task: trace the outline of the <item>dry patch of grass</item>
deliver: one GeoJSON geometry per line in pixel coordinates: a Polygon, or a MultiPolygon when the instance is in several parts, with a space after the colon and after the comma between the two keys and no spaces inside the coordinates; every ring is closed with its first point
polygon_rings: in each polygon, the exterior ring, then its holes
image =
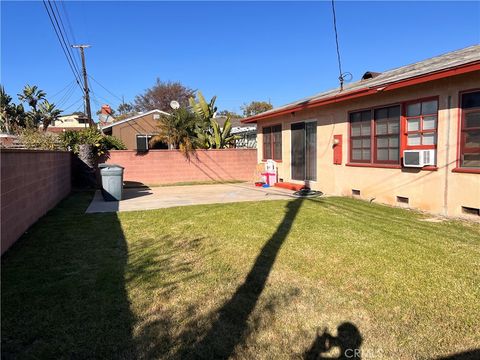
{"type": "Polygon", "coordinates": [[[477,327],[480,322],[480,225],[449,221],[438,223],[424,222],[421,214],[343,198],[334,198],[197,206],[113,214],[82,214],[91,195],[75,194],[40,221],[2,261],[2,352],[13,357],[90,357],[187,359],[191,358],[280,359],[338,356],[349,347],[361,348],[363,359],[413,359],[433,358],[480,348],[480,337],[477,327]],[[329,342],[333,344],[331,351],[324,351],[329,342]]]}

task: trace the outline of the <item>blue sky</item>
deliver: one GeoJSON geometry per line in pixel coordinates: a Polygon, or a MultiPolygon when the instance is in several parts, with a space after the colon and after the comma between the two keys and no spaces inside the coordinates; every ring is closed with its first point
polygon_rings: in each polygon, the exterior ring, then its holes
{"type": "MultiPolygon", "coordinates": [[[[266,100],[277,106],[337,86],[338,73],[330,1],[312,2],[123,2],[69,1],[64,4],[77,42],[92,44],[86,51],[88,72],[114,96],[94,82],[92,108],[97,110],[100,103],[109,103],[116,108],[122,95],[127,102],[154,83],[157,76],[163,80],[177,80],[192,88],[201,90],[207,98],[217,94],[219,108],[240,112],[240,105],[253,100],[266,100]]],[[[340,46],[344,71],[350,71],[357,80],[366,70],[381,71],[400,66],[480,42],[480,2],[355,2],[337,1],[336,6],[340,46]]],[[[1,1],[1,82],[12,96],[20,92],[24,84],[35,84],[46,91],[67,113],[81,108],[81,91],[71,85],[73,77],[41,1],[29,2],[1,1]]]]}

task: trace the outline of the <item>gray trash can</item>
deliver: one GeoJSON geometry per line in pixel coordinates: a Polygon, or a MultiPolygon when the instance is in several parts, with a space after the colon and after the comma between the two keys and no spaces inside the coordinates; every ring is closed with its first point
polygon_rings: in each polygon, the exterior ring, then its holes
{"type": "Polygon", "coordinates": [[[124,168],[118,165],[114,164],[99,164],[100,174],[101,174],[102,192],[103,197],[105,201],[118,201],[122,200],[123,184],[123,174],[124,168]]]}

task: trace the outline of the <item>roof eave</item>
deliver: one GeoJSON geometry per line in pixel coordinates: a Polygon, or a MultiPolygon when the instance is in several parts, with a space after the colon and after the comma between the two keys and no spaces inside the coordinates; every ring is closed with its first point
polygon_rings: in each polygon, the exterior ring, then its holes
{"type": "Polygon", "coordinates": [[[111,128],[114,126],[122,124],[127,122],[133,120],[140,118],[144,116],[147,116],[154,113],[161,113],[166,115],[170,115],[170,114],[164,111],[158,109],[154,109],[144,113],[133,116],[129,118],[118,121],[106,126],[101,128],[103,130],[111,128]]]}
{"type": "Polygon", "coordinates": [[[303,104],[299,104],[272,112],[256,115],[242,120],[242,123],[255,123],[258,121],[276,117],[298,111],[315,108],[334,103],[341,102],[355,98],[371,95],[381,91],[388,91],[415,85],[448,77],[467,73],[480,70],[480,61],[473,62],[420,75],[401,80],[395,82],[378,84],[372,87],[366,87],[352,91],[339,94],[332,96],[306,102],[303,104]]]}

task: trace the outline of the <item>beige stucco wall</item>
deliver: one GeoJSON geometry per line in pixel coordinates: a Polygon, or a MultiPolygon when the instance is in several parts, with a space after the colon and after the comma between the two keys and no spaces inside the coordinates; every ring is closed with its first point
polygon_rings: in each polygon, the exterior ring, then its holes
{"type": "Polygon", "coordinates": [[[332,195],[350,196],[353,188],[361,191],[361,198],[391,205],[397,205],[396,196],[409,197],[409,207],[450,216],[466,216],[462,211],[462,206],[480,208],[480,174],[451,172],[456,166],[458,139],[458,112],[459,91],[480,88],[480,73],[476,72],[402,89],[389,91],[312,110],[306,110],[278,117],[274,119],[262,120],[258,123],[258,162],[262,161],[263,140],[262,135],[262,127],[282,123],[282,162],[278,164],[278,175],[284,181],[300,183],[291,179],[290,155],[290,127],[293,122],[317,120],[317,181],[309,183],[311,187],[332,195]],[[394,169],[367,167],[366,168],[347,166],[349,149],[348,138],[348,111],[399,103],[437,95],[439,99],[437,146],[437,171],[421,170],[412,168],[394,169]],[[343,134],[342,165],[333,165],[333,136],[343,134]]]}
{"type": "Polygon", "coordinates": [[[130,150],[135,150],[137,146],[136,143],[136,134],[147,135],[158,134],[158,120],[153,117],[159,114],[150,114],[139,117],[139,118],[112,126],[112,135],[121,139],[129,151],[130,150]]]}

